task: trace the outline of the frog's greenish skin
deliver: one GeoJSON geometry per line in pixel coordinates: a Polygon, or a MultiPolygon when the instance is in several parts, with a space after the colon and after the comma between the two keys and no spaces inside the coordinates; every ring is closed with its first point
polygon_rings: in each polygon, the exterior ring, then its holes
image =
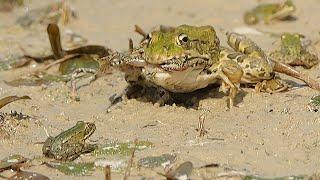
{"type": "Polygon", "coordinates": [[[147,45],[143,47],[145,57],[147,62],[151,64],[164,64],[173,59],[176,60],[180,60],[180,58],[186,58],[186,56],[191,56],[189,57],[209,60],[205,64],[211,65],[218,60],[219,46],[219,39],[217,38],[215,30],[210,26],[195,27],[186,25],[178,26],[175,30],[167,31],[155,31],[149,34],[149,41],[147,45]]]}
{"type": "Polygon", "coordinates": [[[67,130],[62,132],[58,135],[55,137],[48,137],[48,138],[45,142],[42,149],[44,155],[50,158],[53,158],[58,160],[67,161],[71,161],[75,159],[81,155],[81,154],[93,151],[96,147],[96,145],[86,144],[85,141],[88,138],[92,135],[96,128],[95,124],[88,122],[78,121],[76,125],[73,127],[67,130]]]}
{"type": "Polygon", "coordinates": [[[277,20],[281,20],[291,15],[295,12],[296,8],[292,1],[290,0],[286,0],[284,3],[280,4],[277,3],[273,4],[262,4],[249,11],[247,11],[244,15],[244,22],[249,25],[257,24],[259,21],[263,20],[265,24],[268,24],[272,22],[270,21],[277,20]]]}
{"type": "Polygon", "coordinates": [[[296,33],[290,34],[292,33],[284,33],[281,37],[281,46],[280,50],[277,50],[269,54],[275,60],[294,66],[303,66],[308,69],[319,63],[319,60],[317,56],[307,51],[306,47],[303,46],[301,40],[301,35],[296,33]]]}
{"type": "MultiPolygon", "coordinates": [[[[230,108],[232,105],[240,84],[255,84],[261,82],[266,85],[260,86],[270,88],[266,91],[282,91],[286,89],[277,82],[272,82],[268,83],[267,81],[274,81],[275,72],[283,73],[301,80],[305,82],[312,88],[320,90],[320,84],[306,75],[302,74],[288,65],[275,61],[265,54],[265,53],[259,46],[246,36],[235,33],[227,33],[227,42],[232,49],[220,46],[220,42],[213,27],[209,26],[203,26],[199,27],[186,25],[158,30],[153,31],[148,35],[143,34],[144,38],[138,47],[130,47],[128,52],[124,53],[115,52],[106,57],[107,64],[118,68],[125,73],[126,81],[133,85],[141,85],[144,87],[152,87],[160,90],[161,97],[157,104],[162,105],[170,99],[170,93],[186,93],[201,89],[211,84],[218,82],[222,82],[222,90],[229,91],[230,108]]],[[[259,92],[263,90],[259,87],[259,92]]]]}

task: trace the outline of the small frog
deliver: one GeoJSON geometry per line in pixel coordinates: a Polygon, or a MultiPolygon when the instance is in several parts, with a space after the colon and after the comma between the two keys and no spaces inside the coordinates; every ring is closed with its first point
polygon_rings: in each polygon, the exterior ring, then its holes
{"type": "Polygon", "coordinates": [[[302,66],[308,69],[318,64],[319,63],[319,59],[318,58],[315,54],[311,54],[302,44],[301,39],[303,37],[301,34],[295,33],[284,33],[281,37],[281,49],[270,53],[270,57],[271,57],[275,60],[294,66],[302,66]]]}
{"type": "Polygon", "coordinates": [[[55,137],[48,137],[48,138],[45,142],[42,149],[43,153],[46,157],[53,158],[58,160],[67,161],[71,161],[75,159],[81,155],[79,154],[87,153],[92,151],[97,147],[96,145],[88,144],[85,143],[85,140],[91,136],[94,132],[96,128],[95,124],[93,123],[88,122],[78,121],[75,126],[67,130],[62,132],[58,135],[55,137]]]}
{"type": "Polygon", "coordinates": [[[296,8],[292,1],[293,0],[286,0],[284,3],[280,4],[276,3],[272,4],[262,4],[249,11],[247,11],[244,15],[244,22],[249,25],[257,24],[259,21],[263,20],[265,24],[269,24],[271,21],[276,20],[282,20],[288,17],[293,14],[296,10],[296,8]]]}

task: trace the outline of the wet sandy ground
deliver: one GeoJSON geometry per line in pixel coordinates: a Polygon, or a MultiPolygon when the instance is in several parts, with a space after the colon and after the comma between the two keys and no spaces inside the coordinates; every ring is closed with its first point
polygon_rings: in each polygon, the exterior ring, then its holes
{"type": "MultiPolygon", "coordinates": [[[[72,126],[79,120],[95,122],[97,129],[91,138],[93,142],[101,143],[111,139],[122,141],[131,141],[136,138],[153,142],[155,147],[136,154],[135,161],[148,155],[159,155],[165,153],[176,153],[178,162],[191,161],[196,167],[209,163],[219,163],[226,167],[250,174],[256,174],[267,177],[305,174],[309,175],[318,171],[320,166],[320,120],[319,113],[309,111],[306,106],[312,96],[319,93],[307,87],[301,87],[287,92],[274,94],[255,93],[253,89],[247,88],[238,96],[239,107],[226,111],[226,96],[214,88],[207,98],[201,100],[198,110],[175,106],[156,107],[149,103],[132,99],[109,112],[105,110],[110,104],[108,98],[115,93],[121,93],[127,86],[123,76],[120,72],[100,78],[89,85],[79,88],[80,102],[71,102],[69,95],[69,87],[63,83],[55,83],[49,86],[33,87],[11,87],[3,83],[4,80],[9,80],[32,71],[36,65],[15,70],[0,73],[0,96],[17,95],[29,95],[33,100],[15,102],[1,109],[6,112],[13,110],[30,115],[32,119],[21,123],[9,139],[0,139],[0,159],[12,154],[20,154],[30,158],[41,156],[42,144],[34,144],[46,140],[45,127],[50,135],[54,135],[72,126]],[[205,126],[208,130],[207,137],[199,138],[196,130],[200,115],[205,115],[205,126]],[[155,125],[145,127],[148,123],[155,125]],[[212,140],[212,138],[218,138],[223,140],[212,140]]],[[[87,38],[90,44],[100,44],[115,50],[126,50],[128,46],[128,38],[132,37],[136,44],[140,38],[133,30],[134,24],[138,24],[146,30],[161,24],[174,26],[182,24],[199,25],[211,25],[215,27],[223,44],[225,44],[224,32],[244,25],[242,18],[244,11],[256,5],[259,1],[247,0],[238,1],[208,0],[197,1],[191,0],[172,1],[168,0],[157,1],[141,0],[134,1],[126,0],[97,0],[93,1],[71,0],[71,4],[78,13],[79,17],[66,26],[62,26],[62,31],[69,29],[87,38]]],[[[2,54],[9,53],[20,45],[28,52],[33,52],[37,48],[49,49],[45,25],[37,25],[26,31],[15,24],[15,19],[29,8],[35,8],[50,1],[31,0],[26,2],[28,6],[16,9],[11,13],[0,13],[0,42],[2,54]]],[[[297,6],[296,21],[276,23],[268,26],[261,24],[252,27],[268,32],[300,32],[313,42],[320,39],[319,33],[320,0],[308,0],[306,1],[294,1],[297,6]]],[[[270,51],[278,47],[272,43],[278,39],[265,35],[248,35],[265,50],[270,51]]],[[[53,179],[70,179],[70,177],[45,166],[37,166],[29,169],[46,175],[53,179]]],[[[194,178],[212,178],[223,169],[208,169],[194,172],[194,178]]],[[[142,176],[160,178],[155,171],[144,169],[134,169],[131,174],[134,179],[142,176]]],[[[319,80],[319,65],[310,70],[298,69],[319,80]]],[[[91,178],[102,179],[104,175],[102,171],[97,170],[91,178]]],[[[280,76],[285,80],[293,80],[295,86],[304,84],[286,76],[280,76]]],[[[121,178],[122,174],[112,173],[113,178],[121,178]]],[[[85,155],[78,161],[85,160],[85,155]]]]}

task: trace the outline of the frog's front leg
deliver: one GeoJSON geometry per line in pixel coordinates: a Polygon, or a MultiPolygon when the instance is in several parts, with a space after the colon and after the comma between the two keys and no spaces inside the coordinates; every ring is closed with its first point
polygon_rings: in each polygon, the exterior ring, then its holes
{"type": "Polygon", "coordinates": [[[95,80],[96,80],[96,78],[97,70],[89,68],[80,68],[78,69],[77,69],[72,73],[71,78],[71,86],[72,90],[71,95],[72,99],[77,100],[75,101],[79,101],[80,99],[80,98],[77,93],[77,90],[76,79],[84,75],[80,73],[89,73],[93,74],[90,78],[89,83],[90,83],[95,80]]]}
{"type": "Polygon", "coordinates": [[[219,64],[216,69],[213,65],[210,69],[211,71],[215,71],[218,79],[219,77],[222,81],[221,90],[225,92],[229,90],[229,105],[230,109],[234,104],[234,100],[236,96],[240,86],[240,82],[243,74],[243,71],[241,67],[237,63],[230,59],[224,58],[226,59],[221,58],[219,64]]]}
{"type": "Polygon", "coordinates": [[[171,96],[170,97],[170,92],[164,89],[165,88],[157,87],[157,91],[159,95],[159,98],[154,105],[157,106],[162,106],[164,105],[170,100],[171,96]]]}
{"type": "Polygon", "coordinates": [[[243,71],[241,67],[235,62],[231,60],[221,60],[220,63],[219,67],[218,74],[223,81],[223,83],[222,87],[226,88],[230,88],[229,93],[229,103],[230,109],[233,105],[234,107],[234,100],[238,92],[240,86],[240,82],[243,74],[243,71]]]}

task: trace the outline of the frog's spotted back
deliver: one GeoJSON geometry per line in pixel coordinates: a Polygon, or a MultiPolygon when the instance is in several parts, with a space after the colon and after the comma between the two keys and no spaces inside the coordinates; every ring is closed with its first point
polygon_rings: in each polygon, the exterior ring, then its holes
{"type": "Polygon", "coordinates": [[[44,145],[42,149],[44,155],[48,157],[53,158],[60,160],[73,160],[77,158],[81,153],[89,152],[93,150],[95,146],[96,145],[85,144],[85,140],[92,135],[96,128],[95,124],[93,123],[88,122],[78,121],[75,126],[67,130],[62,132],[58,135],[55,137],[50,137],[46,140],[44,145]]]}
{"type": "Polygon", "coordinates": [[[301,38],[300,34],[295,33],[295,34],[286,33],[281,36],[281,51],[286,54],[296,56],[300,54],[302,49],[303,49],[301,42],[301,38]]]}

